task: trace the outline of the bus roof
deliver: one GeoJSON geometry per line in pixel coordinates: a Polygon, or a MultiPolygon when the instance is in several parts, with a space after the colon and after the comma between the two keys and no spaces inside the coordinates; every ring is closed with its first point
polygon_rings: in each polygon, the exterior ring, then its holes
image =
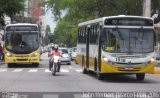
{"type": "Polygon", "coordinates": [[[17,23],[13,24],[9,24],[5,26],[23,26],[21,25],[30,26],[39,26],[37,24],[25,23],[17,23]]]}
{"type": "Polygon", "coordinates": [[[153,20],[153,18],[140,16],[136,16],[124,15],[119,15],[117,16],[112,16],[104,17],[96,19],[91,20],[84,22],[78,24],[78,26],[88,25],[94,23],[98,22],[96,23],[101,22],[102,22],[106,19],[115,18],[126,18],[124,17],[129,18],[138,18],[149,19],[153,20]]]}

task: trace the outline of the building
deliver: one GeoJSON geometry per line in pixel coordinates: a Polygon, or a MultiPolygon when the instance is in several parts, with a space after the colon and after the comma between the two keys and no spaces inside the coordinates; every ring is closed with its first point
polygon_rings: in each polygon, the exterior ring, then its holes
{"type": "Polygon", "coordinates": [[[45,11],[45,7],[41,7],[39,6],[40,4],[41,3],[45,0],[32,0],[32,19],[39,25],[42,37],[41,36],[42,40],[41,39],[42,42],[41,43],[43,44],[43,40],[45,36],[44,37],[45,33],[45,30],[47,23],[46,24],[45,11]]]}
{"type": "Polygon", "coordinates": [[[151,0],[143,0],[143,16],[148,17],[152,16],[151,15],[151,0]]]}
{"type": "Polygon", "coordinates": [[[45,20],[46,22],[45,17],[42,16],[45,16],[45,8],[44,7],[40,7],[40,3],[41,3],[45,0],[32,0],[32,18],[35,22],[36,20],[36,22],[40,27],[42,32],[44,32],[44,28],[46,25],[45,20]]]}
{"type": "Polygon", "coordinates": [[[24,4],[26,9],[24,12],[24,17],[32,17],[32,0],[26,0],[24,4]]]}
{"type": "Polygon", "coordinates": [[[25,0],[24,4],[25,10],[20,13],[21,14],[17,14],[14,16],[12,16],[12,21],[10,22],[15,23],[13,22],[22,23],[34,23],[32,19],[32,1],[34,0],[25,0]]]}

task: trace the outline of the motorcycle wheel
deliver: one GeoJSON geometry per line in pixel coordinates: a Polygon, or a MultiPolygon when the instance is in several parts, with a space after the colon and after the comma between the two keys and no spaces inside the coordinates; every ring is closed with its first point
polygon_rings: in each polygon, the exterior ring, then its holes
{"type": "Polygon", "coordinates": [[[57,75],[56,74],[57,64],[53,64],[52,73],[53,76],[57,75]]]}

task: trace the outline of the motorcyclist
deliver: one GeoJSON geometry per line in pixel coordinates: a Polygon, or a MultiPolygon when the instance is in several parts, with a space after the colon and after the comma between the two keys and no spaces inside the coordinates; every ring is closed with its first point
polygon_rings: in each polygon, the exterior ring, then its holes
{"type": "MultiPolygon", "coordinates": [[[[50,56],[51,59],[54,55],[57,55],[61,57],[62,56],[60,51],[58,49],[58,45],[55,45],[53,52],[52,50],[50,54],[51,58],[50,56]]],[[[49,69],[51,72],[51,68],[53,67],[53,60],[52,62],[50,58],[49,65],[49,69]]],[[[59,61],[58,66],[57,72],[61,71],[60,70],[60,66],[61,66],[59,61]]],[[[54,58],[53,57],[53,59],[54,59],[54,58]]]]}

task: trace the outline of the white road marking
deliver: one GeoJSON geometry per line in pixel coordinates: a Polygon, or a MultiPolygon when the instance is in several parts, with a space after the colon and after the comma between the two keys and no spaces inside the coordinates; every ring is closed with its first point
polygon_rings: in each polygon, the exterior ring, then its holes
{"type": "Polygon", "coordinates": [[[74,94],[74,98],[84,98],[83,94],[74,94]]]}
{"type": "Polygon", "coordinates": [[[45,69],[45,72],[51,72],[49,69],[45,69]]]}
{"type": "MultiPolygon", "coordinates": [[[[19,68],[8,70],[10,69],[4,68],[0,68],[0,72],[5,72],[10,71],[15,73],[18,72],[22,72],[25,70],[23,68],[19,68]]],[[[42,72],[50,73],[48,72],[52,72],[47,68],[31,68],[33,69],[28,69],[28,72],[31,72],[29,73],[33,72],[34,73],[39,71],[37,70],[45,70],[42,72]]],[[[70,72],[70,68],[62,68],[61,67],[60,72],[65,73],[66,73],[70,72]]],[[[74,71],[79,73],[82,72],[82,69],[74,68],[71,69],[76,70],[74,71]]],[[[69,67],[70,67],[70,66],[69,65],[69,67]]]]}
{"type": "Polygon", "coordinates": [[[82,69],[75,69],[76,72],[82,72],[82,69]]]}
{"type": "Polygon", "coordinates": [[[31,69],[27,72],[37,72],[39,70],[37,69],[31,69]]]}
{"type": "Polygon", "coordinates": [[[74,67],[70,66],[68,67],[71,69],[74,67]]]}
{"type": "Polygon", "coordinates": [[[0,72],[6,72],[8,70],[6,69],[0,69],[0,72]]]}
{"type": "Polygon", "coordinates": [[[11,72],[20,72],[24,69],[15,69],[11,72]]]}
{"type": "Polygon", "coordinates": [[[59,98],[57,94],[45,94],[44,93],[43,98],[59,98]]]}
{"type": "Polygon", "coordinates": [[[67,69],[60,69],[60,72],[69,72],[69,70],[67,69]]]}

